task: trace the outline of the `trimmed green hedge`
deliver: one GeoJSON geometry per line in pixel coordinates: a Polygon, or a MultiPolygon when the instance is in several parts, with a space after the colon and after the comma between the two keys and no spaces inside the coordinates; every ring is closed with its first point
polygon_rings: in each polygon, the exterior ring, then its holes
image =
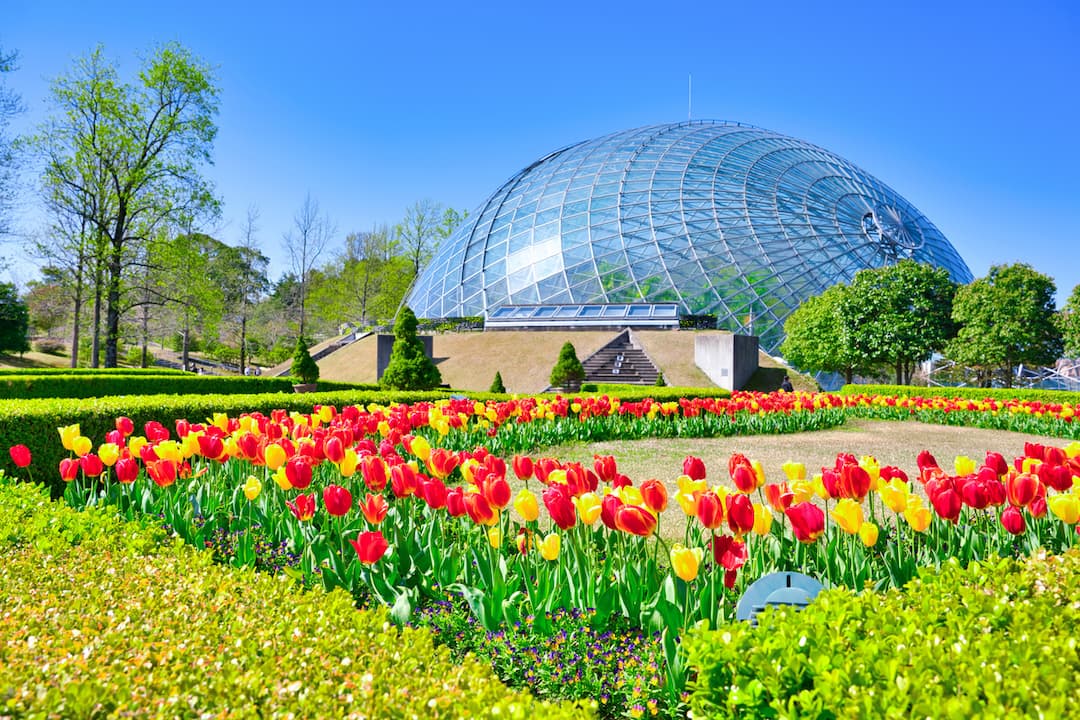
{"type": "Polygon", "coordinates": [[[1077,630],[1080,626],[1080,553],[1074,550],[1062,556],[1035,557],[1020,561],[997,559],[962,569],[954,562],[937,574],[928,572],[902,589],[881,593],[836,589],[824,591],[802,613],[789,608],[770,609],[758,616],[758,628],[742,623],[707,631],[692,631],[683,639],[691,671],[697,673],[690,702],[694,717],[725,718],[763,717],[820,718],[862,717],[893,718],[929,717],[940,718],[1068,717],[1074,715],[1077,683],[1080,676],[1077,630]]]}
{"type": "MultiPolygon", "coordinates": [[[[23,444],[30,448],[33,458],[31,469],[35,479],[51,485],[58,497],[64,489],[58,471],[60,460],[69,455],[60,442],[57,427],[79,423],[83,434],[91,438],[96,446],[104,441],[105,434],[115,428],[115,419],[121,415],[131,418],[139,435],[146,421],[157,420],[174,432],[175,420],[183,418],[200,423],[219,411],[231,414],[259,411],[266,414],[275,409],[310,412],[314,404],[341,407],[352,404],[365,406],[371,403],[388,404],[392,402],[409,403],[442,399],[450,396],[450,391],[380,392],[352,390],[303,394],[285,393],[246,395],[168,395],[134,396],[79,399],[0,400],[0,468],[11,474],[17,471],[7,450],[14,445],[23,444]]],[[[483,401],[490,394],[469,394],[483,401]]],[[[25,471],[18,469],[17,474],[24,477],[25,471]]]]}
{"type": "Polygon", "coordinates": [[[931,387],[896,385],[869,385],[849,384],[842,387],[838,393],[846,395],[857,395],[861,394],[893,396],[961,398],[971,400],[995,399],[999,401],[1010,400],[1023,400],[1062,404],[1073,404],[1080,403],[1080,393],[1067,391],[1014,388],[982,388],[935,386],[931,387]]]}
{"type": "MultiPolygon", "coordinates": [[[[216,376],[185,373],[158,374],[128,373],[85,374],[11,375],[0,372],[0,397],[11,399],[84,398],[159,394],[164,393],[187,394],[233,394],[292,393],[295,379],[286,377],[216,376]]],[[[324,381],[319,383],[320,391],[357,390],[378,390],[378,386],[324,381]]]]}
{"type": "Polygon", "coordinates": [[[162,533],[119,521],[102,511],[77,512],[48,500],[39,487],[0,481],[0,584],[4,589],[4,609],[0,621],[0,717],[211,717],[254,718],[271,717],[588,718],[590,711],[567,704],[545,703],[502,685],[490,667],[470,657],[455,663],[446,648],[435,646],[429,631],[394,627],[384,610],[357,610],[346,592],[307,591],[288,580],[212,564],[211,555],[163,538],[162,533]]]}

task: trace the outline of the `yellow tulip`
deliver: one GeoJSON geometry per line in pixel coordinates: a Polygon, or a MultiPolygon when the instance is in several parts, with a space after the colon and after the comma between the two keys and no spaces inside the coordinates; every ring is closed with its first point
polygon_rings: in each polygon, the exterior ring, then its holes
{"type": "Polygon", "coordinates": [[[119,447],[113,443],[104,443],[98,449],[98,456],[106,467],[112,467],[119,457],[119,447]]]}
{"type": "Polygon", "coordinates": [[[459,467],[461,474],[468,484],[475,485],[475,481],[474,472],[475,468],[480,467],[480,463],[474,458],[468,458],[463,461],[459,467]]]}
{"type": "Polygon", "coordinates": [[[264,457],[266,465],[271,471],[276,471],[286,463],[287,457],[286,451],[279,444],[273,443],[266,446],[264,452],[264,457]]]}
{"type": "Polygon", "coordinates": [[[231,436],[223,438],[223,458],[236,457],[240,456],[241,454],[238,443],[235,437],[231,436]]]}
{"type": "Polygon", "coordinates": [[[876,487],[880,478],[880,464],[874,456],[866,455],[860,458],[859,464],[862,469],[866,471],[870,478],[872,487],[876,487]]]}
{"type": "Polygon", "coordinates": [[[772,511],[766,506],[754,503],[753,507],[755,516],[754,523],[753,532],[760,536],[768,535],[771,529],[773,518],[772,511]]]}
{"type": "Polygon", "coordinates": [[[539,515],[539,510],[536,495],[526,488],[518,493],[514,501],[513,506],[520,516],[527,522],[535,521],[539,515]]]}
{"type": "Polygon", "coordinates": [[[218,428],[224,432],[228,432],[229,418],[226,413],[214,412],[210,424],[218,428]]]}
{"type": "Polygon", "coordinates": [[[751,466],[754,472],[756,479],[756,487],[760,488],[765,484],[766,478],[763,466],[758,460],[751,460],[751,466]]]}
{"type": "Polygon", "coordinates": [[[256,499],[262,490],[262,485],[259,479],[254,475],[249,475],[243,487],[243,491],[248,500],[252,501],[256,499]]]}
{"type": "Polygon", "coordinates": [[[422,436],[417,436],[412,439],[411,446],[411,452],[417,457],[426,462],[431,453],[431,448],[430,444],[426,438],[422,436]]]}
{"type": "Polygon", "coordinates": [[[670,555],[671,567],[677,577],[687,582],[691,582],[697,577],[703,556],[703,548],[687,548],[677,542],[671,547],[670,555]]]}
{"type": "Polygon", "coordinates": [[[962,476],[974,474],[976,470],[976,464],[974,460],[966,456],[956,456],[954,463],[954,467],[957,475],[962,476]]]}
{"type": "Polygon", "coordinates": [[[319,407],[318,418],[324,423],[330,423],[334,416],[333,407],[328,405],[324,405],[319,407]]]}
{"type": "Polygon", "coordinates": [[[861,540],[865,546],[872,547],[876,544],[879,533],[879,529],[877,525],[871,522],[864,522],[860,527],[858,533],[861,540]]]}
{"type": "Polygon", "coordinates": [[[502,543],[502,529],[498,526],[492,526],[487,530],[487,535],[489,543],[493,548],[498,549],[502,543]]]}
{"type": "Polygon", "coordinates": [[[555,533],[551,533],[544,538],[539,547],[541,555],[545,560],[552,561],[556,560],[560,554],[561,544],[561,537],[555,533]]]}
{"type": "Polygon", "coordinates": [[[450,427],[448,420],[443,418],[431,423],[431,426],[439,433],[440,437],[445,437],[449,433],[450,427]]]}
{"type": "Polygon", "coordinates": [[[359,459],[355,449],[351,448],[346,448],[344,452],[344,456],[338,464],[339,470],[343,477],[351,477],[355,474],[359,459]]]}
{"type": "Polygon", "coordinates": [[[602,508],[600,499],[595,493],[589,492],[577,497],[572,498],[572,502],[577,509],[579,517],[585,525],[590,526],[594,524],[600,517],[602,508]]]}
{"type": "Polygon", "coordinates": [[[906,510],[910,493],[906,484],[898,478],[894,478],[887,483],[882,485],[879,492],[885,505],[895,513],[901,513],[906,510]]]}
{"type": "Polygon", "coordinates": [[[1073,441],[1067,445],[1063,448],[1068,458],[1073,458],[1080,455],[1080,441],[1073,441]]]}
{"type": "Polygon", "coordinates": [[[829,498],[829,494],[823,483],[823,477],[822,473],[816,473],[813,477],[812,482],[814,493],[821,499],[826,500],[829,498]]]}
{"type": "Polygon", "coordinates": [[[181,453],[185,459],[189,459],[198,452],[200,448],[198,440],[199,436],[203,433],[190,433],[182,439],[180,445],[181,453]]]}
{"type": "Polygon", "coordinates": [[[815,494],[813,481],[803,478],[792,481],[791,488],[793,495],[793,505],[812,500],[815,494]]]}
{"type": "Polygon", "coordinates": [[[389,435],[390,431],[390,426],[388,421],[383,420],[378,423],[377,428],[380,436],[384,438],[389,435]]]}
{"type": "Polygon", "coordinates": [[[80,435],[72,440],[71,449],[77,456],[81,457],[87,455],[92,449],[92,441],[87,437],[80,435]]]}
{"type": "Polygon", "coordinates": [[[806,469],[804,464],[799,462],[789,462],[791,461],[783,463],[782,468],[783,472],[790,482],[800,481],[806,479],[806,469]]]}
{"type": "Polygon", "coordinates": [[[128,438],[128,448],[131,455],[137,458],[140,457],[141,448],[146,445],[148,441],[142,436],[134,436],[134,435],[128,438]]]}
{"type": "Polygon", "coordinates": [[[699,480],[695,480],[684,474],[679,476],[676,480],[678,491],[687,494],[700,494],[705,492],[708,486],[704,479],[699,480]]]}
{"type": "Polygon", "coordinates": [[[73,443],[75,439],[81,436],[80,424],[74,424],[68,426],[57,428],[61,438],[63,447],[69,451],[73,451],[73,443]]]}
{"type": "Polygon", "coordinates": [[[623,501],[626,505],[645,506],[644,500],[639,488],[628,485],[616,489],[613,493],[623,501]]]}
{"type": "Polygon", "coordinates": [[[157,455],[160,459],[180,463],[182,459],[179,445],[174,440],[168,440],[158,443],[154,448],[157,455]]]}
{"type": "Polygon", "coordinates": [[[904,512],[904,516],[910,526],[917,532],[923,532],[930,526],[932,517],[930,511],[924,506],[920,497],[916,496],[910,496],[907,507],[904,512]]]}
{"type": "Polygon", "coordinates": [[[834,508],[830,511],[830,515],[842,529],[849,534],[856,534],[863,523],[864,519],[862,507],[860,503],[853,499],[849,498],[845,498],[840,500],[834,508]]]}
{"type": "Polygon", "coordinates": [[[281,466],[275,471],[272,477],[276,484],[283,490],[289,490],[293,487],[287,477],[285,467],[281,466]]]}
{"type": "Polygon", "coordinates": [[[680,491],[675,493],[675,499],[686,515],[693,518],[696,515],[698,502],[700,494],[685,493],[680,491]]]}
{"type": "Polygon", "coordinates": [[[1066,524],[1073,525],[1080,521],[1080,497],[1074,492],[1064,494],[1058,494],[1047,498],[1047,504],[1051,512],[1066,524]]]}
{"type": "Polygon", "coordinates": [[[1037,474],[1039,466],[1043,463],[1040,459],[1028,457],[1022,459],[1022,473],[1030,473],[1037,474]]]}

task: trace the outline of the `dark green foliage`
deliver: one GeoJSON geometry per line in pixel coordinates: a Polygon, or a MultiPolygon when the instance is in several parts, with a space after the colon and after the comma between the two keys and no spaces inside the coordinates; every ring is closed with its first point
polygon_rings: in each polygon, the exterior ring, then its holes
{"type": "Polygon", "coordinates": [[[1080,392],[1038,389],[992,388],[952,387],[947,386],[919,387],[887,385],[851,385],[842,386],[838,393],[846,395],[874,395],[893,396],[904,395],[908,396],[958,398],[973,400],[993,399],[998,401],[1019,400],[1037,401],[1056,404],[1080,404],[1080,392]]]}
{"type": "Polygon", "coordinates": [[[567,391],[574,392],[579,388],[581,383],[585,378],[585,371],[577,356],[576,351],[572,343],[566,342],[562,347],[556,364],[551,373],[549,382],[552,387],[562,388],[567,391]]]}
{"type": "Polygon", "coordinates": [[[497,371],[488,392],[495,393],[506,394],[506,389],[502,381],[501,373],[497,371]]]}
{"type": "Polygon", "coordinates": [[[411,309],[407,306],[402,309],[395,324],[394,332],[395,338],[389,363],[379,381],[382,388],[396,390],[430,390],[438,387],[442,381],[441,374],[431,358],[427,356],[422,342],[417,335],[417,318],[411,309]]]}
{"type": "Polygon", "coordinates": [[[1064,350],[1066,357],[1075,358],[1080,358],[1080,285],[1076,285],[1067,301],[1064,309],[1059,316],[1059,324],[1064,343],[1064,350]]]}
{"type": "Polygon", "coordinates": [[[657,378],[654,384],[657,387],[663,387],[667,384],[665,380],[664,376],[662,372],[657,374],[657,378]]]}
{"type": "Polygon", "coordinates": [[[299,379],[300,382],[308,384],[317,382],[320,373],[318,365],[312,358],[309,352],[307,343],[303,337],[299,337],[297,341],[290,372],[293,377],[299,379]]]}
{"type": "Polygon", "coordinates": [[[787,363],[809,372],[842,372],[850,383],[855,372],[867,369],[869,364],[854,348],[849,338],[845,335],[841,307],[849,288],[842,283],[832,286],[820,295],[807,299],[786,320],[784,326],[786,337],[780,349],[787,363]]]}
{"type": "Polygon", "coordinates": [[[980,278],[958,290],[953,307],[953,320],[960,326],[957,335],[943,351],[948,358],[961,364],[978,369],[980,382],[988,383],[996,378],[1007,386],[1012,384],[1014,368],[1020,364],[1051,365],[1060,357],[1063,350],[1062,335],[1056,321],[1054,298],[1056,290],[1053,280],[1025,264],[1018,263],[1006,266],[993,266],[986,277],[980,278]]]}
{"type": "MultiPolygon", "coordinates": [[[[242,376],[219,376],[163,373],[150,370],[120,369],[115,372],[85,371],[81,374],[58,373],[42,374],[11,374],[0,370],[0,397],[8,399],[82,398],[117,396],[154,395],[165,393],[184,394],[230,394],[291,393],[293,380],[286,378],[242,376]]],[[[372,385],[324,382],[320,385],[325,391],[355,389],[373,389],[372,385]]]]}
{"type": "Polygon", "coordinates": [[[9,352],[22,353],[30,349],[29,342],[27,336],[29,324],[29,313],[25,302],[20,298],[14,285],[10,283],[0,283],[0,352],[9,352]]]}
{"type": "Polygon", "coordinates": [[[875,717],[883,718],[1064,717],[1075,715],[1074,684],[1080,673],[1080,657],[1076,650],[1075,630],[1080,624],[1080,553],[1074,550],[1060,556],[1033,557],[1024,561],[992,560],[962,569],[954,562],[936,573],[927,572],[898,591],[857,593],[844,589],[825,590],[803,611],[782,607],[759,614],[756,629],[744,622],[707,631],[690,631],[683,641],[692,675],[690,706],[694,717],[723,718],[778,717],[822,718],[875,717]]]}

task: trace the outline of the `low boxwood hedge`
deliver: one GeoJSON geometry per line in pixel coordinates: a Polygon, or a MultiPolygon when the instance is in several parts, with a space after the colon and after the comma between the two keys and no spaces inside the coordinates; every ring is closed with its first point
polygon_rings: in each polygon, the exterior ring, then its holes
{"type": "MultiPolygon", "coordinates": [[[[128,373],[66,374],[35,374],[13,375],[0,372],[0,397],[10,399],[79,398],[143,395],[167,393],[184,394],[231,394],[292,393],[295,380],[288,377],[214,376],[185,373],[128,373]]],[[[318,384],[321,391],[353,390],[378,390],[378,386],[325,381],[318,384]]]]}
{"type": "Polygon", "coordinates": [[[938,718],[1073,717],[1080,662],[1076,630],[1080,625],[1080,553],[1074,550],[1062,556],[1036,557],[1020,561],[998,559],[962,569],[955,562],[938,573],[928,573],[901,589],[884,593],[825,590],[802,613],[788,608],[770,609],[759,615],[756,629],[745,623],[689,633],[684,642],[691,670],[696,674],[690,702],[694,717],[725,718],[763,717],[816,718],[867,717],[892,718],[933,717],[938,718]]]}
{"type": "Polygon", "coordinates": [[[583,394],[605,394],[611,396],[617,396],[620,400],[631,401],[637,401],[648,398],[661,402],[676,401],[683,398],[730,397],[731,392],[723,388],[658,386],[619,384],[591,383],[584,383],[581,389],[583,394]]]}
{"type": "Polygon", "coordinates": [[[163,538],[162,533],[115,520],[103,510],[80,513],[48,500],[42,490],[26,483],[16,486],[0,480],[0,582],[5,598],[0,623],[0,717],[209,717],[254,718],[273,717],[588,718],[590,710],[566,704],[545,703],[500,684],[489,666],[469,657],[454,663],[445,648],[435,646],[429,631],[394,627],[384,610],[357,610],[347,593],[303,589],[289,580],[212,564],[209,554],[163,538]]]}
{"type": "MultiPolygon", "coordinates": [[[[172,430],[178,418],[200,423],[220,411],[234,416],[244,412],[260,411],[267,414],[274,409],[309,412],[314,404],[335,406],[401,403],[411,403],[448,397],[452,391],[383,392],[350,390],[301,394],[269,393],[250,395],[156,395],[74,399],[0,400],[0,468],[12,475],[16,469],[7,451],[9,447],[22,443],[30,448],[33,459],[31,470],[37,480],[49,483],[58,497],[64,489],[57,469],[61,460],[69,455],[60,442],[57,427],[79,423],[83,434],[92,439],[96,446],[104,441],[105,434],[115,428],[115,419],[121,415],[131,418],[139,435],[146,421],[157,420],[172,430]]],[[[469,394],[481,400],[490,394],[469,394]]],[[[25,471],[16,473],[23,477],[25,471]]]]}
{"type": "Polygon", "coordinates": [[[89,375],[112,374],[184,375],[186,372],[177,368],[169,368],[161,366],[154,366],[146,368],[85,368],[43,367],[21,368],[3,368],[0,373],[4,375],[89,375]]]}
{"type": "Polygon", "coordinates": [[[849,384],[842,387],[838,393],[846,395],[856,395],[860,394],[893,396],[961,398],[971,400],[995,399],[999,401],[1012,400],[1024,400],[1058,404],[1080,404],[1080,392],[1018,388],[983,388],[936,386],[930,387],[898,385],[869,385],[849,384]]]}

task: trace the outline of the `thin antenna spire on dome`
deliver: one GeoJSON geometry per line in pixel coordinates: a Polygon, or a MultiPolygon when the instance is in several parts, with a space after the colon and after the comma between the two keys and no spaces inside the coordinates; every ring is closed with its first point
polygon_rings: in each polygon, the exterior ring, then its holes
{"type": "Polygon", "coordinates": [[[692,121],[692,74],[688,72],[688,121],[692,121]]]}

